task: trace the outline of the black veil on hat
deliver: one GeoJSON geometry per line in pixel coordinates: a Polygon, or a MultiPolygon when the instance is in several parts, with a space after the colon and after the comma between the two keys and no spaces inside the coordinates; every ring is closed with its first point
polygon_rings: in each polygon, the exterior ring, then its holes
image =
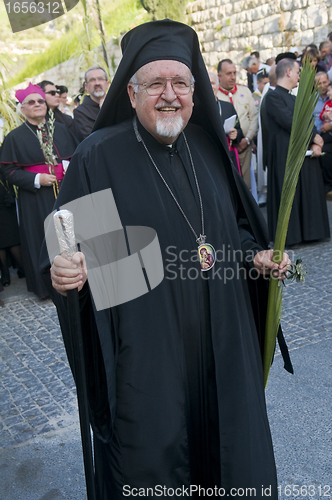
{"type": "Polygon", "coordinates": [[[123,55],[103,105],[95,123],[94,130],[117,124],[134,116],[133,110],[127,92],[127,84],[136,71],[147,63],[159,60],[175,60],[181,62],[189,67],[195,79],[194,106],[190,123],[196,123],[205,129],[208,133],[221,142],[228,156],[228,146],[208,75],[200,50],[197,34],[193,29],[185,24],[166,19],[159,21],[153,21],[137,26],[126,34],[121,41],[121,47],[123,55]]]}

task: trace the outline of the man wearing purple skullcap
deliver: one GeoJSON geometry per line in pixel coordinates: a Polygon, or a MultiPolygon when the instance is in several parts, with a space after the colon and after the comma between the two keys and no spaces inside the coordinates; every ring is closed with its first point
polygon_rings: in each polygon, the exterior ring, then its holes
{"type": "Polygon", "coordinates": [[[51,172],[40,145],[37,133],[39,127],[45,124],[45,118],[47,111],[44,91],[39,87],[30,83],[26,89],[17,90],[15,96],[21,104],[21,111],[26,119],[24,123],[6,136],[1,149],[0,164],[8,182],[18,187],[18,201],[22,255],[27,285],[27,289],[35,294],[40,298],[48,297],[48,292],[41,278],[39,268],[39,255],[44,235],[43,228],[44,219],[52,209],[55,199],[53,187],[55,180],[59,184],[64,176],[62,161],[70,159],[74,152],[78,142],[63,125],[55,124],[53,140],[54,155],[56,165],[51,172]]]}
{"type": "MultiPolygon", "coordinates": [[[[83,253],[76,253],[71,262],[61,256],[55,257],[51,270],[53,286],[63,296],[71,288],[79,288],[88,389],[90,422],[93,430],[96,495],[97,500],[117,500],[136,495],[163,498],[170,496],[231,496],[239,500],[250,488],[254,497],[265,500],[264,491],[270,491],[269,498],[277,499],[276,469],[265,405],[261,356],[266,302],[266,283],[260,273],[279,267],[271,262],[271,251],[263,251],[267,246],[264,221],[249,191],[228,156],[228,147],[208,75],[200,51],[196,33],[188,26],[168,20],[142,24],[126,34],[122,41],[123,57],[97,119],[94,132],[78,147],[56,204],[56,208],[78,198],[110,188],[123,226],[147,226],[157,232],[164,266],[164,278],[159,285],[140,297],[104,310],[98,310],[88,285],[83,253]]],[[[45,249],[42,264],[45,271],[50,267],[45,249]]],[[[288,262],[286,255],[278,271],[283,274],[288,262]]],[[[65,309],[67,298],[61,297],[65,309]]],[[[148,285],[150,277],[144,268],[148,285]]]]}

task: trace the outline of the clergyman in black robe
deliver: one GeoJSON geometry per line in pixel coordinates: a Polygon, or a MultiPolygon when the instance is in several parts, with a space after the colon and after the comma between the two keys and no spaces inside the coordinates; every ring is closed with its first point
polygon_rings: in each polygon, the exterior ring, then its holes
{"type": "MultiPolygon", "coordinates": [[[[21,126],[11,131],[5,138],[1,150],[0,163],[3,171],[9,183],[18,187],[18,200],[20,233],[22,256],[27,285],[27,289],[42,299],[48,297],[48,291],[40,275],[39,268],[39,258],[44,235],[44,219],[52,209],[55,199],[52,182],[48,185],[40,185],[36,188],[36,174],[43,172],[49,174],[49,170],[45,163],[45,159],[37,135],[38,128],[33,118],[28,118],[21,126]]],[[[53,139],[54,153],[57,157],[59,167],[57,177],[60,185],[63,177],[62,166],[62,160],[70,160],[78,144],[77,140],[65,126],[55,123],[55,127],[53,139]]],[[[31,86],[28,95],[23,94],[25,101],[34,100],[30,97],[40,98],[46,94],[37,86],[31,86]]],[[[40,105],[26,103],[28,110],[32,114],[35,108],[41,108],[41,117],[45,118],[47,110],[46,104],[40,105]]]]}
{"type": "MultiPolygon", "coordinates": [[[[80,145],[69,167],[55,207],[62,207],[72,200],[108,189],[112,191],[122,226],[148,226],[157,232],[164,266],[164,280],[143,296],[100,311],[86,281],[63,257],[56,256],[51,270],[54,287],[61,292],[79,285],[91,423],[94,434],[96,488],[98,500],[121,499],[128,494],[148,494],[151,498],[168,497],[164,488],[188,492],[192,487],[192,497],[198,497],[200,488],[222,488],[225,493],[239,499],[252,488],[256,498],[265,499],[264,488],[268,488],[272,499],[277,499],[276,471],[265,403],[260,345],[256,324],[264,329],[266,298],[266,281],[261,279],[246,280],[254,266],[254,255],[267,245],[263,218],[244,182],[229,160],[227,143],[195,32],[187,26],[167,20],[144,24],[129,32],[122,40],[123,57],[97,121],[96,131],[80,145]],[[165,180],[196,232],[201,230],[200,192],[204,212],[205,234],[216,250],[216,265],[202,275],[194,234],[161,177],[165,180]],[[154,113],[172,113],[177,106],[189,121],[183,132],[162,141],[152,125],[154,113]],[[168,80],[176,74],[190,84],[189,67],[195,78],[194,111],[191,116],[193,94],[176,96],[168,80]],[[126,85],[137,70],[149,72],[152,78],[166,76],[165,89],[159,96],[152,96],[154,82],[147,79],[128,84],[129,100],[126,85]],[[154,108],[153,101],[164,101],[161,108],[154,108]],[[145,108],[139,99],[147,99],[145,108]],[[137,117],[130,104],[136,105],[137,117]]],[[[42,267],[47,274],[49,265],[45,246],[42,267]]],[[[218,491],[208,491],[212,498],[218,497],[218,491]]],[[[66,297],[61,297],[62,307],[66,308],[66,297]]],[[[60,305],[60,318],[65,319],[60,305]]],[[[67,349],[71,363],[70,344],[67,349]]]]}
{"type": "MultiPolygon", "coordinates": [[[[295,97],[288,92],[298,84],[298,63],[292,59],[285,58],[279,61],[276,68],[277,84],[275,90],[268,92],[264,98],[264,102],[267,131],[266,137],[268,142],[264,146],[267,156],[268,179],[267,206],[269,233],[270,240],[274,241],[288,149],[295,104],[295,97]]],[[[307,157],[302,166],[291,212],[286,242],[288,246],[331,237],[321,168],[317,157],[307,157]]],[[[316,149],[318,156],[322,150],[319,144],[324,144],[314,127],[310,149],[316,149]]]]}

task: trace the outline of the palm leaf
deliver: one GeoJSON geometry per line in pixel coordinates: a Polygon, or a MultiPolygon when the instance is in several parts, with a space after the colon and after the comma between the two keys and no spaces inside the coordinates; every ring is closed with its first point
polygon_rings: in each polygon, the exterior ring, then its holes
{"type": "MultiPolygon", "coordinates": [[[[16,106],[15,102],[12,98],[13,89],[10,88],[6,83],[10,75],[10,67],[12,63],[11,59],[5,54],[1,54],[0,57],[0,117],[2,117],[4,121],[3,134],[5,136],[12,130],[22,123],[20,116],[16,112],[16,106]]],[[[0,145],[2,141],[2,137],[0,137],[0,145]]]]}
{"type": "MultiPolygon", "coordinates": [[[[279,264],[282,260],[291,210],[295,194],[301,168],[311,139],[314,123],[313,118],[313,114],[318,97],[317,87],[314,87],[315,71],[307,60],[302,67],[299,85],[298,94],[296,98],[291,132],[284,177],[276,231],[273,257],[273,261],[279,264]]],[[[277,335],[280,324],[282,309],[282,301],[283,287],[278,279],[270,279],[266,322],[264,352],[263,360],[264,384],[266,386],[275,348],[277,335]]]]}

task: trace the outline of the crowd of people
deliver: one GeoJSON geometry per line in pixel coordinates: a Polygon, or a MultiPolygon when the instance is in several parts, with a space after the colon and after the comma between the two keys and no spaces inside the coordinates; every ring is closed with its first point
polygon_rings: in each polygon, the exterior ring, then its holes
{"type": "MultiPolygon", "coordinates": [[[[206,72],[196,32],[184,24],[166,20],[147,23],[133,29],[122,38],[123,57],[110,87],[104,68],[92,67],[85,74],[86,97],[71,115],[62,89],[48,80],[15,92],[26,121],[6,136],[0,152],[1,178],[0,254],[3,285],[9,284],[7,260],[9,252],[21,273],[25,273],[28,288],[42,299],[50,295],[56,305],[71,368],[76,363],[67,321],[67,291],[78,287],[83,335],[83,354],[87,380],[88,417],[93,433],[95,499],[123,498],[124,487],[153,489],[158,485],[180,490],[197,486],[218,492],[207,495],[213,499],[225,495],[240,499],[244,488],[255,490],[255,498],[278,498],[275,461],[265,403],[262,363],[268,280],[272,271],[282,280],[291,262],[285,253],[279,265],[272,261],[273,251],[268,247],[274,236],[295,101],[301,63],[307,57],[316,68],[320,97],[315,112],[316,124],[299,180],[287,238],[287,246],[330,237],[325,194],[329,188],[329,152],[332,106],[329,82],[332,63],[332,34],[318,49],[310,44],[301,55],[289,51],[263,63],[255,51],[241,63],[248,75],[248,86],[237,83],[237,68],[231,59],[222,59],[215,71],[206,72]],[[135,298],[100,310],[88,285],[85,254],[77,251],[71,260],[59,255],[50,263],[44,239],[44,219],[55,208],[105,190],[112,193],[122,227],[151,228],[158,234],[154,242],[157,254],[149,254],[145,248],[138,251],[136,242],[125,236],[122,243],[131,258],[139,263],[146,290],[135,298]],[[152,268],[158,252],[162,259],[164,279],[154,288],[152,268]],[[267,191],[268,235],[259,205],[255,190],[261,195],[267,191]],[[17,191],[19,223],[11,221],[16,213],[13,185],[17,191]],[[234,279],[226,279],[231,270],[234,279]]],[[[281,330],[278,335],[286,370],[293,371],[281,330]]],[[[100,227],[106,227],[113,214],[102,210],[100,227]]],[[[111,273],[104,261],[100,280],[107,280],[111,273]]],[[[136,273],[130,286],[136,287],[136,273]]],[[[201,496],[194,490],[193,499],[201,496]]]]}
{"type": "Polygon", "coordinates": [[[39,267],[39,256],[44,234],[44,219],[51,212],[67,166],[77,146],[91,131],[105,96],[109,84],[106,71],[97,65],[86,70],[84,83],[86,94],[81,102],[72,111],[68,106],[68,88],[46,80],[34,85],[30,84],[26,89],[17,91],[15,96],[19,104],[19,113],[25,117],[24,123],[5,137],[0,153],[0,247],[1,287],[10,285],[11,281],[9,269],[11,265],[17,267],[18,276],[26,278],[27,289],[42,299],[49,298],[49,293],[40,276],[39,267]],[[47,141],[52,142],[51,157],[47,156],[47,141]],[[42,135],[42,147],[38,135],[38,130],[42,135]],[[17,192],[17,207],[14,199],[17,192]]]}

